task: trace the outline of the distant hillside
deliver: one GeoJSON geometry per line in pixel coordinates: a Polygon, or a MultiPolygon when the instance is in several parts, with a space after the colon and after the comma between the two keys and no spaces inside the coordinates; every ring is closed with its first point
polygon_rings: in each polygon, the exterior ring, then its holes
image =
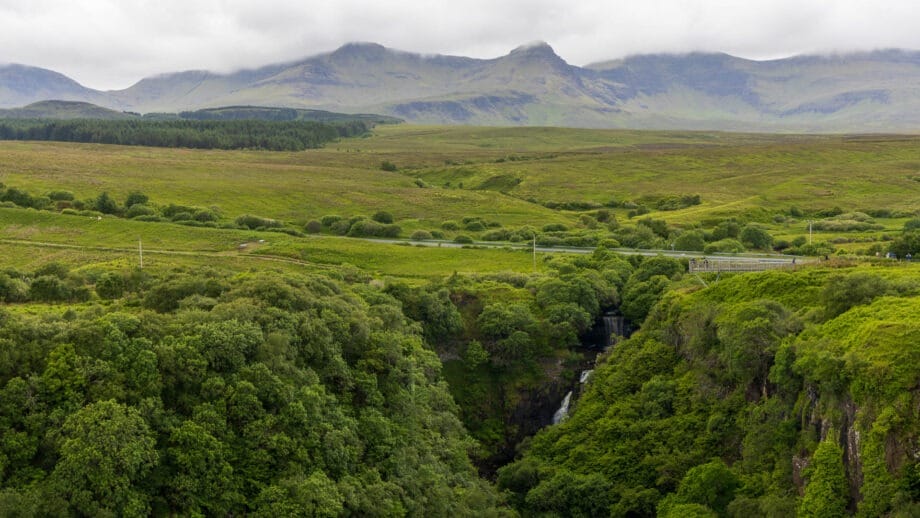
{"type": "Polygon", "coordinates": [[[60,73],[44,69],[15,64],[9,65],[0,65],[0,108],[10,108],[22,106],[39,101],[52,99],[81,101],[111,105],[105,93],[87,88],[60,73]]]}
{"type": "Polygon", "coordinates": [[[229,107],[212,108],[193,111],[185,111],[178,114],[178,118],[190,120],[255,120],[280,121],[340,122],[359,121],[374,124],[397,124],[404,121],[395,117],[373,114],[348,114],[317,110],[247,106],[227,106],[229,107]]]}
{"type": "Polygon", "coordinates": [[[569,65],[545,43],[526,44],[495,60],[401,52],[370,43],[351,43],[335,51],[292,62],[226,74],[192,71],[150,77],[122,91],[100,92],[85,88],[57,73],[17,65],[0,68],[0,107],[53,98],[93,102],[113,109],[147,113],[190,111],[221,106],[263,106],[356,113],[379,113],[418,123],[492,125],[546,125],[621,128],[666,128],[767,131],[867,132],[920,131],[920,52],[894,50],[825,56],[802,56],[770,61],[752,61],[722,54],[642,55],[580,67],[569,65]]]}
{"type": "Polygon", "coordinates": [[[121,112],[95,105],[87,102],[50,100],[33,103],[21,108],[0,109],[0,118],[15,119],[100,119],[112,120],[138,118],[137,114],[121,112]]]}

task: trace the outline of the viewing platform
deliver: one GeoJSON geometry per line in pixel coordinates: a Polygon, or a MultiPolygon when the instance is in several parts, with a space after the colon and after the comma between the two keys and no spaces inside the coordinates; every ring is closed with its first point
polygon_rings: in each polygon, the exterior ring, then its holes
{"type": "Polygon", "coordinates": [[[796,258],[759,259],[743,258],[705,258],[701,259],[691,259],[689,265],[689,272],[693,273],[706,272],[747,272],[771,270],[784,269],[793,269],[796,265],[796,258]]]}

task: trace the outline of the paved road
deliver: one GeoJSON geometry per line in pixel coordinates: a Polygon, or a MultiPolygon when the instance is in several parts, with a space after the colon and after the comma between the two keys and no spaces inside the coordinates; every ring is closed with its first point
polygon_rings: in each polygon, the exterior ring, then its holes
{"type": "MultiPolygon", "coordinates": [[[[624,255],[632,255],[653,256],[662,255],[668,257],[715,261],[721,261],[730,260],[736,262],[793,264],[793,256],[777,254],[705,254],[701,252],[683,251],[634,249],[623,248],[615,248],[609,250],[624,255]]],[[[529,251],[534,249],[532,244],[477,241],[471,244],[461,244],[450,241],[431,240],[427,241],[415,241],[404,239],[384,239],[360,238],[364,241],[374,243],[403,245],[408,244],[415,246],[455,248],[488,248],[525,250],[529,251]]],[[[561,253],[590,254],[594,252],[596,248],[584,247],[552,247],[536,246],[536,253],[561,253]]],[[[798,257],[796,260],[797,264],[814,261],[814,259],[798,257]]]]}
{"type": "MultiPolygon", "coordinates": [[[[654,256],[659,255],[675,258],[695,259],[700,262],[706,260],[716,263],[729,260],[734,263],[763,264],[793,264],[792,256],[757,254],[716,254],[708,255],[697,252],[687,252],[664,250],[646,250],[617,248],[610,251],[626,255],[654,256]]],[[[405,245],[448,248],[467,248],[512,249],[526,251],[534,250],[532,245],[516,243],[478,242],[468,245],[445,241],[415,241],[404,239],[380,239],[340,237],[340,239],[360,240],[380,246],[387,245],[405,245]]],[[[303,265],[320,266],[319,264],[283,256],[264,254],[238,253],[234,250],[219,252],[160,249],[145,249],[144,254],[174,255],[208,257],[244,257],[259,260],[284,262],[303,265]]],[[[0,243],[4,243],[53,248],[80,249],[116,252],[135,253],[137,248],[119,247],[85,246],[61,243],[36,241],[19,239],[0,239],[0,243]]],[[[595,248],[575,247],[548,247],[536,246],[536,253],[560,253],[589,254],[594,252],[595,248]]],[[[814,259],[796,258],[799,265],[814,259]]]]}

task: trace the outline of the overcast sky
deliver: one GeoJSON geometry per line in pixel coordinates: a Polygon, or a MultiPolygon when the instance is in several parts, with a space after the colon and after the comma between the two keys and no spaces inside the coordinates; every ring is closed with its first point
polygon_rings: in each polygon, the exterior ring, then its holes
{"type": "Polygon", "coordinates": [[[25,64],[57,70],[92,88],[123,89],[145,76],[190,69],[205,69],[222,72],[297,59],[330,51],[349,41],[370,41],[400,50],[491,58],[503,55],[518,45],[538,40],[547,41],[569,64],[580,65],[640,53],[657,52],[720,51],[756,60],[805,53],[898,48],[920,49],[920,1],[911,0],[375,0],[0,0],[0,62],[25,64]]]}

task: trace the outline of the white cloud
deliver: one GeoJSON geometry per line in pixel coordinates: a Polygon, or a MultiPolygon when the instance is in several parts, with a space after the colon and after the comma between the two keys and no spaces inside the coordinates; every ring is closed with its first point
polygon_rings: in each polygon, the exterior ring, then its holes
{"type": "Polygon", "coordinates": [[[657,52],[718,51],[758,59],[812,52],[863,50],[892,47],[920,49],[920,33],[913,26],[920,13],[920,4],[902,0],[883,0],[870,3],[863,0],[583,0],[574,3],[560,0],[403,0],[399,1],[377,0],[80,0],[0,0],[0,59],[58,70],[89,86],[99,88],[122,88],[147,75],[189,69],[224,71],[296,59],[332,50],[349,41],[374,41],[389,47],[422,53],[442,53],[487,58],[500,56],[522,43],[545,39],[568,62],[579,65],[638,53],[657,52]]]}

